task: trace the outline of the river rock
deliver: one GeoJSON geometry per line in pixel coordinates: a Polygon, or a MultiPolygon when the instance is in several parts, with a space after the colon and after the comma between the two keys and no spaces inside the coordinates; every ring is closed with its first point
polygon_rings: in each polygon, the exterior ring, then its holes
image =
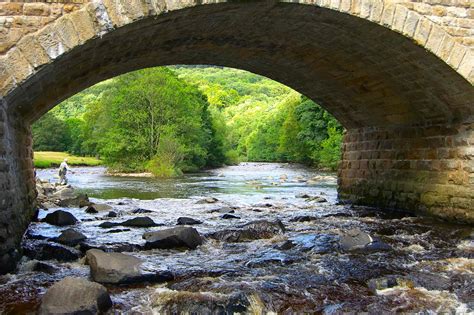
{"type": "Polygon", "coordinates": [[[32,270],[32,271],[41,272],[49,274],[53,274],[57,272],[59,269],[56,267],[54,265],[38,261],[37,261],[34,266],[32,270]]]}
{"type": "Polygon", "coordinates": [[[385,277],[372,279],[368,281],[368,286],[371,291],[375,294],[377,294],[377,290],[382,290],[395,287],[414,288],[414,285],[413,281],[407,278],[399,276],[387,276],[385,277]]]}
{"type": "Polygon", "coordinates": [[[136,257],[120,253],[106,253],[97,249],[92,249],[87,251],[86,256],[87,262],[90,266],[91,276],[94,281],[102,283],[114,283],[114,284],[126,282],[132,278],[140,277],[140,268],[142,261],[136,257]]]}
{"type": "Polygon", "coordinates": [[[285,230],[284,226],[280,220],[274,221],[274,222],[263,220],[251,222],[242,226],[238,229],[228,229],[208,234],[209,237],[223,241],[228,242],[237,242],[250,241],[258,239],[264,239],[271,238],[277,235],[283,234],[285,230]]]}
{"type": "Polygon", "coordinates": [[[193,225],[202,224],[202,221],[197,220],[189,217],[179,217],[177,220],[177,225],[193,225]]]}
{"type": "Polygon", "coordinates": [[[101,243],[100,245],[90,244],[85,242],[81,242],[79,248],[82,253],[86,253],[88,251],[92,249],[100,250],[108,253],[111,252],[135,252],[143,250],[143,246],[138,244],[134,244],[122,242],[112,243],[101,243]]]}
{"type": "Polygon", "coordinates": [[[217,294],[210,292],[202,292],[178,291],[166,289],[158,289],[151,297],[153,313],[160,314],[245,314],[250,313],[249,308],[250,304],[245,294],[237,293],[229,295],[221,294],[217,294]]]}
{"type": "Polygon", "coordinates": [[[124,232],[131,231],[131,229],[114,229],[106,231],[106,233],[119,233],[124,232]]]}
{"type": "Polygon", "coordinates": [[[191,227],[176,227],[168,229],[153,232],[148,232],[143,234],[143,237],[146,241],[145,245],[145,249],[164,249],[181,248],[185,247],[190,249],[194,249],[203,243],[203,240],[197,230],[191,227]]]}
{"type": "Polygon", "coordinates": [[[240,217],[227,213],[223,215],[222,214],[221,219],[240,219],[240,217]]]}
{"type": "Polygon", "coordinates": [[[64,200],[76,198],[77,196],[73,188],[66,186],[65,187],[58,189],[56,192],[52,193],[51,198],[53,199],[60,200],[64,200]]]}
{"type": "Polygon", "coordinates": [[[198,204],[210,204],[218,202],[218,199],[213,197],[209,197],[202,199],[196,202],[198,204]]]}
{"type": "Polygon", "coordinates": [[[60,210],[55,211],[55,212],[47,214],[47,216],[41,221],[54,225],[59,226],[75,225],[78,221],[72,214],[66,211],[60,210]]]}
{"type": "Polygon", "coordinates": [[[62,231],[62,232],[59,237],[58,237],[54,240],[65,245],[74,246],[87,239],[87,237],[83,234],[73,229],[69,229],[62,231]]]}
{"type": "Polygon", "coordinates": [[[108,212],[107,217],[112,217],[110,218],[118,217],[118,213],[114,211],[109,211],[109,214],[108,212]]]}
{"type": "Polygon", "coordinates": [[[45,295],[43,296],[39,312],[40,315],[53,314],[94,314],[103,313],[110,309],[112,305],[111,299],[105,287],[97,283],[91,282],[82,278],[66,277],[49,288],[45,295]]]}
{"type": "Polygon", "coordinates": [[[152,227],[159,226],[159,224],[155,223],[151,218],[147,217],[135,217],[137,218],[130,219],[120,223],[120,225],[128,227],[152,227]]]}
{"type": "Polygon", "coordinates": [[[220,207],[222,208],[213,209],[208,211],[208,213],[235,213],[235,210],[229,207],[220,207]]]}
{"type": "Polygon", "coordinates": [[[132,211],[133,214],[138,214],[153,213],[154,211],[146,209],[138,208],[132,211]]]}
{"type": "Polygon", "coordinates": [[[350,251],[359,249],[363,249],[368,244],[372,243],[373,239],[369,234],[362,231],[358,229],[351,229],[346,231],[343,231],[340,237],[340,245],[342,249],[346,251],[350,251]]]}
{"type": "Polygon", "coordinates": [[[80,194],[72,198],[62,199],[59,200],[58,205],[64,207],[78,207],[80,208],[89,206],[91,204],[89,200],[87,195],[83,194],[80,194]]]}
{"type": "Polygon", "coordinates": [[[290,219],[290,222],[303,222],[316,221],[318,218],[314,216],[304,215],[302,216],[297,216],[290,219]]]}
{"type": "Polygon", "coordinates": [[[91,204],[86,208],[85,212],[90,214],[94,214],[98,213],[102,211],[108,211],[113,209],[112,207],[106,204],[91,204]]]}
{"type": "Polygon", "coordinates": [[[167,271],[162,271],[155,273],[150,273],[144,272],[141,268],[143,261],[140,259],[133,256],[120,253],[106,253],[100,250],[92,249],[86,252],[87,263],[90,265],[91,275],[92,279],[97,282],[106,284],[127,284],[145,282],[165,282],[173,279],[173,275],[167,271]]]}
{"type": "Polygon", "coordinates": [[[58,261],[65,262],[75,261],[81,257],[80,251],[70,247],[52,243],[41,241],[31,241],[26,244],[23,248],[23,254],[32,259],[43,260],[50,260],[54,259],[58,261]]]}

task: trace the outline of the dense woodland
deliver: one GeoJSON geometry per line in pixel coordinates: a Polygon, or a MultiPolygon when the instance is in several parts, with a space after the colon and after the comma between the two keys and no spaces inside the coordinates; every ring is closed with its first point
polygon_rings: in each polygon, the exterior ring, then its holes
{"type": "Polygon", "coordinates": [[[150,171],[159,176],[174,176],[185,172],[242,161],[297,162],[321,168],[336,169],[339,160],[342,128],[333,117],[314,102],[285,86],[269,79],[244,71],[226,68],[201,66],[175,66],[145,69],[123,75],[100,83],[66,100],[45,115],[33,125],[34,151],[62,151],[83,156],[99,156],[112,171],[150,171]]]}

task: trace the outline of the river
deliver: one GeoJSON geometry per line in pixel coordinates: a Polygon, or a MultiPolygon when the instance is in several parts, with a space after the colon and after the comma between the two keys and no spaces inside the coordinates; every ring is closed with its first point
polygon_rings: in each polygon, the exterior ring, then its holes
{"type": "MultiPolygon", "coordinates": [[[[322,173],[297,165],[266,163],[243,163],[236,165],[170,179],[116,177],[106,176],[104,168],[75,168],[69,179],[74,188],[87,194],[93,202],[110,205],[119,217],[111,218],[102,213],[90,214],[79,208],[65,208],[81,221],[75,228],[87,236],[87,245],[91,247],[122,248],[144,260],[147,270],[168,270],[174,275],[174,280],[159,284],[107,285],[114,304],[111,313],[157,314],[186,312],[203,313],[239,312],[248,313],[302,313],[335,314],[362,312],[375,313],[429,313],[474,314],[474,230],[471,226],[449,224],[435,219],[398,212],[383,212],[378,209],[337,204],[337,182],[334,174],[322,173]],[[260,239],[244,242],[226,242],[207,237],[203,245],[194,250],[141,250],[143,233],[164,228],[128,228],[112,234],[97,226],[104,221],[118,222],[138,216],[147,216],[166,227],[176,226],[177,217],[192,217],[203,222],[195,227],[201,235],[238,227],[257,220],[281,220],[286,232],[268,239],[260,239]],[[384,246],[354,251],[341,250],[340,236],[353,228],[367,233],[384,246]],[[237,219],[222,219],[223,213],[230,211],[237,219]],[[216,198],[216,202],[202,203],[203,198],[216,198]],[[150,209],[149,213],[137,214],[136,209],[150,209]]],[[[0,277],[0,313],[9,314],[35,313],[41,301],[41,297],[52,284],[67,276],[89,277],[89,267],[80,260],[66,263],[47,261],[54,269],[47,272],[32,271],[31,260],[24,258],[17,273],[0,277]]],[[[48,238],[57,236],[66,228],[36,222],[31,224],[28,234],[48,238]]],[[[54,181],[56,170],[40,170],[36,176],[54,181]]],[[[39,218],[56,209],[40,210],[39,218]]]]}

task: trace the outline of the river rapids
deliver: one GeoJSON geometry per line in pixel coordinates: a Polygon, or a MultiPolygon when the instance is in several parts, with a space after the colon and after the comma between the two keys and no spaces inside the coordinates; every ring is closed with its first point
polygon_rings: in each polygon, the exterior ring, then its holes
{"type": "MultiPolygon", "coordinates": [[[[125,252],[145,261],[144,267],[149,271],[166,270],[173,274],[174,280],[159,284],[139,283],[127,285],[107,285],[114,304],[109,314],[223,314],[227,313],[280,314],[310,313],[315,314],[353,314],[365,312],[371,314],[413,313],[424,314],[474,314],[474,230],[472,226],[450,224],[428,217],[416,216],[400,212],[385,212],[379,209],[339,204],[337,200],[337,182],[334,174],[317,172],[300,166],[268,163],[244,163],[196,174],[189,174],[177,179],[130,178],[106,176],[104,168],[76,168],[69,177],[71,185],[77,190],[88,194],[92,202],[110,205],[117,217],[108,217],[108,211],[90,214],[79,208],[60,208],[71,213],[81,221],[73,227],[87,236],[87,246],[125,252]],[[142,233],[175,226],[179,217],[190,217],[203,222],[193,226],[207,239],[195,250],[143,250],[142,233]],[[226,242],[207,237],[211,233],[237,227],[258,220],[281,220],[286,232],[268,239],[258,239],[242,242],[226,242]],[[343,250],[340,237],[349,230],[360,230],[375,240],[376,246],[354,250],[343,250]],[[118,222],[145,215],[163,226],[147,228],[99,228],[102,222],[118,222]],[[229,213],[236,218],[224,219],[224,213],[229,213]]],[[[0,276],[0,314],[27,314],[36,312],[48,287],[67,276],[89,277],[90,271],[83,259],[70,262],[43,261],[40,270],[36,260],[24,257],[16,273],[0,276]]],[[[56,237],[66,228],[35,221],[30,226],[24,241],[24,247],[37,240],[56,237]]],[[[36,175],[43,179],[54,181],[55,170],[42,170],[36,175]]],[[[40,220],[57,208],[39,211],[40,220]]]]}

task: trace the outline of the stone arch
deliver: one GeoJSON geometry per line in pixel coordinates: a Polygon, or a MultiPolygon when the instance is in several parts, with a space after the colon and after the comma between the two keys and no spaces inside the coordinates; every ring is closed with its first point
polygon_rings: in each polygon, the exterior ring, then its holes
{"type": "Polygon", "coordinates": [[[474,167],[473,163],[474,125],[472,50],[460,44],[438,24],[398,3],[387,0],[333,0],[294,2],[215,2],[187,0],[179,1],[103,0],[89,3],[79,10],[62,17],[34,33],[27,35],[0,58],[0,136],[2,187],[0,210],[0,240],[5,241],[0,247],[0,263],[15,261],[15,250],[32,214],[35,192],[29,124],[64,99],[97,82],[133,70],[152,66],[174,64],[214,64],[248,70],[282,82],[315,100],[332,113],[347,128],[339,177],[339,191],[341,199],[363,204],[417,211],[474,223],[474,167]]]}

